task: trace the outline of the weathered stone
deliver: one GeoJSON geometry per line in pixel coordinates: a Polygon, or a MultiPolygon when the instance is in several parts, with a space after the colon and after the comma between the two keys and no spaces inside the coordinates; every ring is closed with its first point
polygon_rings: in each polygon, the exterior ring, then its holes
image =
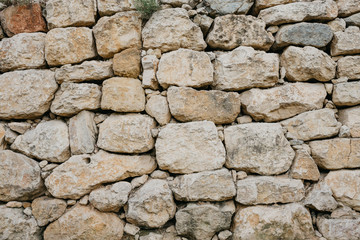
{"type": "Polygon", "coordinates": [[[328,219],[324,217],[319,217],[317,220],[317,226],[320,232],[326,239],[331,240],[353,240],[360,239],[360,230],[359,226],[360,222],[360,219],[328,219]]]}
{"type": "Polygon", "coordinates": [[[155,159],[149,155],[143,155],[135,156],[111,154],[104,151],[99,151],[98,153],[92,156],[86,155],[76,155],[70,158],[69,160],[55,168],[51,174],[46,179],[45,184],[52,195],[58,198],[73,199],[78,199],[95,189],[99,184],[118,181],[128,178],[150,173],[156,168],[155,159]]]}
{"type": "Polygon", "coordinates": [[[241,102],[244,107],[244,111],[257,121],[264,120],[267,122],[279,121],[296,115],[303,112],[323,108],[323,103],[327,94],[323,84],[315,84],[298,82],[296,83],[291,83],[269,89],[259,90],[261,89],[252,89],[241,94],[240,97],[241,102]]]}
{"type": "Polygon", "coordinates": [[[4,72],[19,69],[40,68],[46,66],[45,57],[45,33],[22,33],[10,38],[5,38],[0,41],[0,71],[4,72]]]}
{"type": "Polygon", "coordinates": [[[319,211],[326,211],[330,212],[336,209],[338,205],[338,204],[334,198],[333,198],[331,189],[330,188],[325,182],[321,181],[313,186],[310,190],[306,197],[304,201],[305,206],[306,206],[319,211]]]}
{"type": "Polygon", "coordinates": [[[317,166],[315,162],[308,152],[303,150],[297,150],[295,156],[291,169],[291,177],[295,179],[301,179],[305,180],[318,181],[319,177],[320,177],[320,173],[317,166]]]}
{"type": "Polygon", "coordinates": [[[20,134],[24,134],[30,127],[31,129],[31,124],[27,122],[10,122],[9,124],[8,122],[8,127],[12,130],[20,134]]]}
{"type": "Polygon", "coordinates": [[[298,2],[281,5],[276,6],[261,10],[258,16],[261,19],[268,25],[278,25],[286,23],[291,23],[304,21],[319,20],[331,20],[336,18],[338,14],[338,9],[336,3],[332,0],[323,0],[321,1],[298,2]]]}
{"type": "Polygon", "coordinates": [[[360,13],[356,13],[356,14],[350,16],[344,19],[347,25],[350,26],[356,26],[360,27],[360,13]]]}
{"type": "Polygon", "coordinates": [[[58,87],[55,80],[53,71],[48,70],[27,70],[23,71],[17,71],[6,73],[0,75],[0,119],[24,119],[35,118],[40,116],[49,110],[53,95],[58,87]]]}
{"type": "Polygon", "coordinates": [[[132,188],[130,183],[123,181],[125,182],[118,182],[114,184],[105,186],[106,187],[101,187],[92,191],[89,196],[89,200],[92,205],[96,208],[101,211],[109,211],[118,212],[123,205],[125,205],[128,199],[128,196],[132,188]]]}
{"type": "Polygon", "coordinates": [[[97,128],[94,120],[95,114],[91,112],[87,111],[83,111],[78,114],[69,120],[69,135],[71,152],[75,155],[78,154],[92,153],[95,149],[96,136],[97,132],[97,128]]]}
{"type": "Polygon", "coordinates": [[[355,168],[360,167],[360,139],[335,138],[335,139],[324,140],[320,141],[313,141],[309,143],[311,148],[312,156],[315,161],[319,167],[332,170],[332,169],[351,168],[355,168]]]}
{"type": "Polygon", "coordinates": [[[341,79],[341,77],[345,77],[349,79],[349,80],[353,80],[360,79],[360,56],[346,56],[346,57],[339,59],[337,63],[337,69],[338,75],[341,79]]]}
{"type": "Polygon", "coordinates": [[[360,106],[356,106],[356,107],[341,109],[339,111],[339,121],[344,125],[345,125],[350,128],[350,133],[352,138],[358,137],[359,139],[360,135],[360,106]]]}
{"type": "Polygon", "coordinates": [[[242,180],[237,181],[237,195],[235,200],[241,204],[246,205],[268,204],[277,203],[288,203],[301,201],[305,195],[305,191],[304,186],[301,180],[298,180],[286,178],[281,178],[265,176],[255,177],[250,176],[242,180]]]}
{"type": "Polygon", "coordinates": [[[316,23],[306,23],[302,22],[304,23],[299,23],[291,25],[282,26],[275,36],[276,46],[279,47],[285,47],[290,45],[305,46],[311,46],[320,48],[326,46],[332,40],[333,36],[333,32],[330,27],[326,24],[316,23]]]}
{"type": "Polygon", "coordinates": [[[206,171],[198,173],[177,176],[174,180],[170,182],[170,187],[174,194],[176,200],[183,201],[222,201],[227,200],[233,198],[236,194],[235,184],[234,183],[230,171],[226,169],[220,169],[222,170],[210,171],[206,171]]]}
{"type": "Polygon", "coordinates": [[[278,54],[271,53],[267,53],[263,51],[256,51],[250,47],[239,47],[231,52],[221,54],[216,59],[214,65],[215,71],[213,84],[215,89],[224,90],[240,90],[249,89],[254,87],[265,88],[274,86],[279,81],[279,58],[278,54]]]}
{"type": "Polygon", "coordinates": [[[111,110],[119,112],[142,112],[145,108],[145,94],[143,89],[141,85],[141,81],[137,79],[130,78],[126,78],[114,77],[103,82],[102,95],[101,104],[101,108],[105,110],[111,110]]]}
{"type": "Polygon", "coordinates": [[[0,13],[0,18],[2,27],[9,38],[15,35],[15,34],[24,33],[40,32],[40,31],[44,32],[47,30],[45,21],[42,16],[41,7],[39,3],[32,3],[34,4],[24,5],[10,6],[8,7],[0,13]]]}
{"type": "Polygon", "coordinates": [[[200,122],[195,122],[175,124],[167,124],[159,133],[156,143],[156,155],[160,170],[167,170],[172,173],[179,173],[183,174],[216,169],[221,168],[225,161],[225,149],[220,139],[219,139],[217,130],[214,123],[207,121],[198,121],[200,122]]]}
{"type": "Polygon", "coordinates": [[[265,29],[265,22],[252,16],[248,15],[226,15],[215,18],[213,27],[210,31],[206,39],[206,41],[211,48],[221,49],[226,50],[231,50],[239,46],[249,46],[261,50],[268,51],[274,42],[274,37],[269,33],[265,29]]]}
{"type": "Polygon", "coordinates": [[[167,97],[169,104],[171,114],[178,120],[183,122],[207,120],[212,121],[216,124],[233,123],[240,112],[240,107],[241,107],[239,94],[234,92],[229,93],[216,90],[208,91],[198,91],[191,88],[180,87],[182,88],[174,87],[170,87],[167,92],[167,97]]]}
{"type": "Polygon", "coordinates": [[[155,128],[156,124],[154,119],[146,115],[136,114],[131,114],[123,115],[113,114],[109,117],[100,125],[99,134],[97,145],[101,148],[110,151],[114,152],[127,153],[139,153],[146,152],[150,150],[154,147],[154,140],[151,134],[151,129],[155,128]]]}
{"type": "Polygon", "coordinates": [[[49,225],[46,229],[44,233],[44,240],[59,239],[82,239],[95,240],[99,239],[108,240],[118,240],[122,239],[124,224],[116,214],[112,213],[103,213],[96,210],[88,206],[77,205],[61,217],[57,220],[49,225]]]}
{"type": "Polygon", "coordinates": [[[136,78],[139,76],[141,68],[140,67],[140,50],[139,50],[135,48],[130,48],[114,55],[113,62],[113,68],[115,75],[117,75],[123,77],[136,78]]]}
{"type": "Polygon", "coordinates": [[[221,15],[232,14],[246,14],[250,9],[254,3],[254,0],[205,0],[205,3],[208,4],[210,9],[221,15]]]}
{"type": "Polygon", "coordinates": [[[56,220],[62,215],[63,215],[65,211],[67,206],[66,201],[59,199],[52,198],[44,196],[36,199],[32,202],[31,206],[32,210],[32,213],[37,221],[38,225],[42,227],[56,220]]]}
{"type": "Polygon", "coordinates": [[[327,22],[327,24],[333,32],[341,31],[345,31],[346,27],[346,23],[344,19],[340,18],[337,18],[329,22],[327,22]]]}
{"type": "Polygon", "coordinates": [[[135,10],[135,6],[134,5],[133,0],[124,0],[120,1],[116,0],[97,0],[97,5],[100,16],[109,15],[113,15],[114,13],[126,11],[135,10]]]}
{"type": "Polygon", "coordinates": [[[0,153],[0,201],[10,201],[17,200],[22,201],[31,200],[39,195],[43,193],[44,187],[42,180],[40,176],[40,169],[37,162],[21,154],[15,153],[9,150],[2,150],[0,153]]]}
{"type": "Polygon", "coordinates": [[[51,66],[55,66],[68,64],[79,63],[85,60],[93,58],[96,56],[95,43],[93,37],[91,28],[81,27],[76,28],[74,27],[70,27],[68,28],[58,28],[50,30],[46,35],[45,48],[45,56],[47,63],[51,66]]]}
{"type": "Polygon", "coordinates": [[[36,158],[42,160],[46,160],[52,162],[64,162],[70,157],[69,140],[68,128],[65,122],[58,120],[53,120],[44,122],[38,124],[36,128],[28,131],[23,135],[18,136],[15,141],[11,146],[11,148],[21,152],[27,156],[36,158]]]}
{"type": "Polygon", "coordinates": [[[155,90],[157,90],[159,87],[156,75],[157,70],[159,61],[155,55],[147,55],[142,58],[142,66],[143,70],[142,77],[142,84],[144,88],[149,88],[155,90]]]}
{"type": "Polygon", "coordinates": [[[339,208],[335,209],[331,214],[331,218],[342,219],[355,219],[360,217],[360,213],[354,210],[347,206],[341,204],[339,208]]]}
{"type": "Polygon", "coordinates": [[[114,56],[114,54],[119,52],[128,48],[141,48],[141,26],[142,22],[139,13],[134,11],[130,11],[128,12],[124,12],[118,13],[110,17],[103,17],[98,20],[97,24],[93,27],[93,31],[96,41],[96,45],[97,51],[100,56],[104,58],[110,58],[114,56]]]}
{"type": "Polygon", "coordinates": [[[228,168],[232,168],[265,175],[279,174],[287,171],[290,167],[295,154],[284,135],[280,124],[276,123],[248,123],[229,127],[224,130],[225,139],[225,143],[227,154],[226,165],[228,168]]]}
{"type": "Polygon", "coordinates": [[[169,87],[169,85],[183,86],[196,87],[200,87],[204,86],[209,85],[213,82],[213,67],[210,60],[209,56],[204,52],[199,52],[187,49],[180,49],[169,53],[163,54],[160,60],[158,69],[157,73],[157,77],[160,85],[165,88],[169,87]]]}
{"type": "Polygon", "coordinates": [[[176,206],[172,196],[172,193],[168,185],[167,181],[158,179],[152,179],[147,182],[129,197],[128,203],[125,208],[126,216],[126,220],[131,223],[141,226],[153,228],[157,228],[163,226],[166,222],[174,217],[176,209],[176,206]]]}
{"type": "Polygon", "coordinates": [[[191,0],[160,0],[160,2],[164,4],[168,4],[175,7],[180,7],[184,4],[189,4],[191,0]]]}
{"type": "Polygon", "coordinates": [[[208,35],[207,34],[212,25],[214,20],[210,17],[206,15],[198,14],[194,17],[194,18],[193,22],[200,27],[204,35],[208,35]]]}
{"type": "Polygon", "coordinates": [[[359,54],[360,52],[360,31],[359,27],[351,26],[350,26],[343,32],[336,32],[335,31],[333,40],[332,40],[330,52],[332,56],[344,55],[353,54],[359,54]]]}
{"type": "Polygon", "coordinates": [[[190,20],[188,15],[185,9],[177,8],[169,8],[171,9],[166,9],[155,12],[146,24],[142,31],[143,48],[147,49],[151,48],[154,49],[161,49],[162,52],[166,52],[179,49],[180,48],[186,48],[200,51],[206,49],[206,44],[203,39],[203,35],[200,28],[190,20]]]}
{"type": "Polygon", "coordinates": [[[352,82],[347,82],[336,84],[335,83],[333,92],[332,96],[332,99],[333,103],[337,106],[352,106],[360,104],[360,81],[356,81],[352,82]]]}
{"type": "Polygon", "coordinates": [[[338,8],[338,13],[340,17],[348,16],[355,13],[360,12],[360,4],[359,0],[338,0],[336,1],[338,8]]]}
{"type": "Polygon", "coordinates": [[[3,150],[5,148],[4,144],[6,131],[3,125],[1,123],[0,125],[0,150],[3,150]]]}
{"type": "Polygon", "coordinates": [[[146,113],[155,118],[155,119],[160,125],[164,125],[170,122],[171,116],[170,111],[166,97],[159,95],[155,95],[150,97],[147,101],[145,108],[146,113]]]}
{"type": "Polygon", "coordinates": [[[55,74],[56,81],[60,84],[64,82],[73,82],[77,83],[87,81],[102,80],[113,76],[112,63],[111,61],[97,61],[85,61],[79,65],[65,65],[60,68],[56,69],[55,74]]]}
{"type": "Polygon", "coordinates": [[[0,40],[6,37],[5,36],[5,35],[1,26],[0,24],[0,40]]]}
{"type": "Polygon", "coordinates": [[[255,2],[255,6],[254,10],[256,14],[257,13],[261,10],[267,8],[268,8],[279,5],[291,3],[298,2],[309,2],[313,0],[256,0],[255,2]]]}
{"type": "Polygon", "coordinates": [[[11,239],[12,240],[20,240],[24,239],[29,240],[42,240],[41,232],[41,228],[37,225],[36,220],[32,217],[27,216],[23,213],[23,209],[19,208],[8,208],[4,205],[0,205],[0,233],[1,231],[0,239],[3,240],[11,239]]]}

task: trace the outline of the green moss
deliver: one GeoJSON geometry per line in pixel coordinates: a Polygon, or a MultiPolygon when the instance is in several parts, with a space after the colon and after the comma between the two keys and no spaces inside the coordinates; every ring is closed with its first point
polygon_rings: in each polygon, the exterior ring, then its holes
{"type": "Polygon", "coordinates": [[[149,19],[153,13],[157,11],[160,7],[158,3],[158,0],[136,0],[134,1],[135,7],[141,14],[143,19],[149,19]]]}

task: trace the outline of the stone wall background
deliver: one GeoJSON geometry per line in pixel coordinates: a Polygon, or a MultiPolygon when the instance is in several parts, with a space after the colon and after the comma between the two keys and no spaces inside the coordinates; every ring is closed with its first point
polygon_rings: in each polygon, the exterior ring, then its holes
{"type": "Polygon", "coordinates": [[[0,33],[0,212],[0,239],[134,239],[138,240],[313,239],[360,239],[360,29],[360,0],[354,0],[202,0],[161,0],[161,8],[148,21],[142,20],[131,0],[47,0],[38,4],[5,8],[0,15],[2,29],[0,33]]]}

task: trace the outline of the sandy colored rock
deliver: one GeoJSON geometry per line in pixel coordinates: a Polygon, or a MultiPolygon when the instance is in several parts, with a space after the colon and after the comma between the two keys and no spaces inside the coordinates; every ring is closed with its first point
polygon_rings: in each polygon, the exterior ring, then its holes
{"type": "Polygon", "coordinates": [[[213,86],[219,90],[235,90],[235,91],[253,88],[254,87],[263,88],[272,87],[279,81],[279,54],[267,53],[263,51],[256,51],[250,47],[239,47],[230,52],[220,54],[216,59],[214,65],[215,70],[214,75],[214,81],[213,86]]]}
{"type": "Polygon", "coordinates": [[[44,240],[59,239],[82,239],[95,240],[99,239],[108,240],[118,240],[122,239],[123,233],[124,224],[116,214],[112,213],[103,213],[96,210],[89,206],[76,205],[76,206],[66,213],[61,217],[57,220],[49,225],[46,229],[44,233],[44,240]]]}
{"type": "Polygon", "coordinates": [[[360,137],[360,107],[358,106],[355,107],[340,109],[338,115],[339,113],[339,121],[344,125],[348,126],[350,129],[350,133],[353,138],[358,137],[356,138],[360,137]]]}
{"type": "Polygon", "coordinates": [[[102,80],[108,78],[113,77],[112,62],[110,61],[98,61],[92,60],[94,61],[85,61],[78,65],[65,65],[55,70],[55,75],[56,81],[60,84],[64,82],[72,82],[77,83],[87,81],[102,80]]]}
{"type": "Polygon", "coordinates": [[[265,175],[279,174],[287,171],[290,167],[295,155],[295,153],[286,139],[280,124],[276,123],[250,123],[248,124],[241,124],[225,128],[224,132],[225,138],[225,143],[227,155],[226,164],[227,167],[254,173],[265,175]]]}
{"type": "Polygon", "coordinates": [[[296,2],[309,2],[313,0],[256,0],[255,3],[255,9],[254,9],[256,13],[263,9],[268,8],[279,5],[291,3],[296,2]]]}
{"type": "Polygon", "coordinates": [[[26,70],[24,71],[17,71],[6,73],[0,75],[0,119],[29,119],[38,117],[48,111],[54,94],[58,87],[55,81],[54,74],[51,70],[26,70]]]}
{"type": "Polygon", "coordinates": [[[338,76],[341,77],[345,77],[349,79],[350,80],[355,80],[360,79],[360,56],[347,56],[338,60],[337,64],[337,68],[338,76]]]}
{"type": "Polygon", "coordinates": [[[265,29],[265,22],[252,16],[248,15],[231,15],[220,16],[215,18],[213,27],[210,31],[206,39],[207,44],[212,48],[226,50],[231,50],[237,47],[242,46],[249,46],[261,50],[268,51],[274,42],[274,37],[269,33],[265,29]]]}
{"type": "Polygon", "coordinates": [[[0,150],[0,175],[2,176],[0,179],[0,201],[14,201],[12,200],[24,201],[31,200],[43,193],[44,189],[43,181],[40,176],[40,168],[37,162],[21,154],[13,152],[9,150],[0,150]]]}
{"type": "Polygon", "coordinates": [[[4,144],[6,131],[5,130],[4,126],[1,124],[0,125],[0,150],[4,149],[5,148],[4,144]]]}
{"type": "Polygon", "coordinates": [[[156,228],[163,226],[166,222],[174,217],[176,210],[176,205],[173,199],[172,193],[170,189],[166,180],[152,179],[147,182],[141,187],[132,194],[131,194],[129,198],[128,203],[125,208],[126,218],[127,221],[136,225],[145,227],[156,228]]]}
{"type": "Polygon", "coordinates": [[[215,12],[221,15],[232,14],[246,14],[250,9],[254,3],[254,0],[205,0],[205,3],[208,4],[210,9],[215,12]]]}
{"type": "Polygon", "coordinates": [[[119,112],[142,112],[145,108],[145,94],[143,89],[141,85],[141,81],[137,79],[127,78],[114,77],[104,81],[103,84],[102,91],[101,108],[104,110],[111,110],[119,112]]]}
{"type": "Polygon", "coordinates": [[[45,184],[50,192],[54,197],[68,199],[78,199],[91,191],[101,184],[106,183],[119,181],[131,177],[139,176],[151,173],[156,167],[155,159],[149,155],[142,155],[136,156],[112,154],[104,151],[100,151],[96,154],[91,156],[87,155],[75,155],[67,161],[56,168],[53,171],[46,179],[45,184]]]}
{"type": "Polygon", "coordinates": [[[159,86],[156,75],[157,70],[159,61],[155,55],[146,55],[141,59],[143,72],[142,73],[142,84],[143,88],[149,88],[155,90],[156,90],[160,87],[159,86]]]}
{"type": "Polygon", "coordinates": [[[30,127],[31,129],[31,124],[27,122],[10,122],[9,124],[8,122],[8,127],[12,130],[20,134],[24,134],[30,127]]]}
{"type": "Polygon", "coordinates": [[[135,8],[133,0],[123,0],[119,2],[118,0],[97,0],[97,5],[100,16],[109,15],[111,15],[115,13],[120,12],[126,11],[135,10],[135,8]]]}
{"type": "Polygon", "coordinates": [[[336,32],[335,31],[333,40],[332,40],[330,52],[332,56],[344,55],[355,54],[359,54],[360,52],[360,31],[359,27],[351,26],[350,26],[343,32],[336,32]]]}
{"type": "Polygon", "coordinates": [[[45,49],[45,57],[47,62],[49,66],[54,66],[77,63],[93,58],[97,55],[95,48],[95,42],[93,38],[92,31],[90,28],[82,27],[71,27],[67,28],[56,28],[51,30],[46,34],[45,49]]]}
{"type": "Polygon", "coordinates": [[[47,224],[52,222],[56,220],[64,214],[67,206],[66,201],[65,201],[61,199],[57,199],[44,196],[44,197],[37,198],[33,201],[31,205],[32,213],[34,216],[39,226],[46,226],[47,224]]]}
{"type": "Polygon", "coordinates": [[[296,115],[303,112],[322,108],[324,100],[327,94],[323,84],[303,83],[298,82],[296,83],[291,83],[269,89],[259,90],[261,89],[252,89],[240,94],[240,100],[244,108],[244,112],[250,115],[256,121],[264,120],[267,122],[279,121],[296,115]]]}
{"type": "Polygon", "coordinates": [[[104,58],[110,58],[114,56],[114,54],[119,52],[128,48],[141,48],[141,26],[142,22],[139,13],[134,11],[129,11],[125,12],[118,13],[110,17],[105,16],[99,19],[97,23],[93,28],[94,36],[96,40],[96,45],[97,51],[100,56],[104,58]]]}
{"type": "Polygon", "coordinates": [[[176,50],[180,48],[186,48],[200,51],[206,49],[206,44],[203,39],[203,35],[200,28],[190,20],[186,10],[179,8],[171,8],[158,11],[154,13],[146,24],[142,31],[143,48],[148,49],[159,49],[163,52],[166,52],[176,50]]]}
{"type": "Polygon", "coordinates": [[[97,145],[102,149],[114,152],[125,153],[139,153],[146,152],[150,150],[154,147],[154,140],[151,134],[151,129],[155,128],[156,124],[155,120],[147,115],[135,114],[120,115],[118,114],[111,114],[100,126],[99,131],[99,135],[97,145]]]}
{"type": "Polygon", "coordinates": [[[320,173],[316,164],[314,160],[310,155],[309,153],[303,150],[297,150],[295,156],[291,169],[291,177],[295,179],[300,179],[314,181],[318,181],[319,177],[320,177],[320,173]]]}
{"type": "Polygon", "coordinates": [[[355,240],[360,238],[360,230],[359,225],[360,223],[360,219],[329,219],[325,217],[319,217],[317,220],[317,226],[320,232],[326,239],[331,240],[355,240]]]}
{"type": "Polygon", "coordinates": [[[207,34],[212,25],[214,20],[210,17],[206,15],[196,14],[193,20],[194,23],[200,27],[204,35],[208,35],[207,34]]]}
{"type": "Polygon", "coordinates": [[[354,14],[346,18],[344,18],[345,21],[348,26],[356,26],[360,27],[360,12],[355,14],[354,14]]]}
{"type": "Polygon", "coordinates": [[[158,82],[163,88],[167,88],[171,85],[179,86],[200,87],[204,86],[209,85],[213,82],[213,67],[210,60],[209,56],[204,52],[199,52],[187,49],[180,49],[178,50],[163,54],[160,60],[157,73],[158,82]]]}
{"type": "Polygon", "coordinates": [[[5,38],[0,41],[0,71],[4,72],[8,71],[33,68],[40,68],[46,66],[45,57],[45,33],[22,33],[10,38],[5,38]]]}
{"type": "Polygon", "coordinates": [[[355,13],[360,12],[360,4],[359,0],[338,0],[336,1],[338,8],[338,13],[340,17],[348,16],[355,13]]]}
{"type": "Polygon", "coordinates": [[[139,50],[135,48],[130,48],[114,55],[113,62],[113,68],[115,75],[123,77],[136,78],[139,76],[141,68],[140,67],[140,50],[139,50]]]}
{"type": "Polygon", "coordinates": [[[314,184],[308,193],[304,201],[305,206],[316,210],[321,211],[331,212],[337,208],[338,204],[332,195],[332,192],[329,186],[323,181],[320,182],[315,184],[314,184]]]}
{"type": "Polygon", "coordinates": [[[160,125],[164,125],[170,122],[171,116],[171,115],[167,99],[166,97],[159,95],[155,95],[150,97],[147,101],[145,108],[146,113],[148,114],[156,120],[160,125]]]}
{"type": "Polygon", "coordinates": [[[162,129],[160,131],[155,145],[157,161],[160,169],[168,171],[172,173],[177,173],[184,174],[209,170],[213,170],[221,168],[225,161],[225,149],[220,139],[219,139],[217,130],[214,123],[209,121],[197,121],[199,122],[179,123],[180,124],[174,123],[168,124],[162,129]]]}
{"type": "Polygon", "coordinates": [[[241,107],[239,94],[235,92],[224,92],[216,90],[212,90],[208,91],[204,90],[198,91],[191,88],[181,87],[182,88],[174,87],[170,87],[167,92],[167,99],[169,103],[170,111],[173,117],[182,122],[198,121],[205,120],[211,121],[217,124],[233,123],[240,112],[240,107],[241,107]]]}
{"type": "Polygon", "coordinates": [[[160,0],[160,2],[164,4],[168,4],[175,7],[180,7],[184,4],[189,4],[190,2],[190,0],[160,0]]]}
{"type": "Polygon", "coordinates": [[[69,140],[68,128],[65,122],[58,120],[54,120],[50,121],[46,121],[38,124],[36,128],[28,131],[23,135],[18,136],[15,141],[11,146],[12,149],[19,151],[28,156],[36,158],[41,160],[45,160],[58,163],[66,161],[70,157],[69,140]]]}
{"type": "Polygon", "coordinates": [[[347,82],[336,84],[335,83],[334,88],[332,96],[332,100],[336,106],[352,106],[360,104],[360,81],[354,81],[352,82],[347,82]]]}

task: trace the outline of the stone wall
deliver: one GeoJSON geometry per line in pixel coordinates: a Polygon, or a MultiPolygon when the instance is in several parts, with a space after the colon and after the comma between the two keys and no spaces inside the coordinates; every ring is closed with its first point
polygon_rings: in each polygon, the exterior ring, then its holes
{"type": "Polygon", "coordinates": [[[360,0],[162,0],[161,7],[148,21],[142,19],[131,0],[47,0],[35,5],[7,7],[1,12],[0,79],[0,239],[44,240],[70,239],[179,240],[311,239],[360,240],[360,0]]]}

